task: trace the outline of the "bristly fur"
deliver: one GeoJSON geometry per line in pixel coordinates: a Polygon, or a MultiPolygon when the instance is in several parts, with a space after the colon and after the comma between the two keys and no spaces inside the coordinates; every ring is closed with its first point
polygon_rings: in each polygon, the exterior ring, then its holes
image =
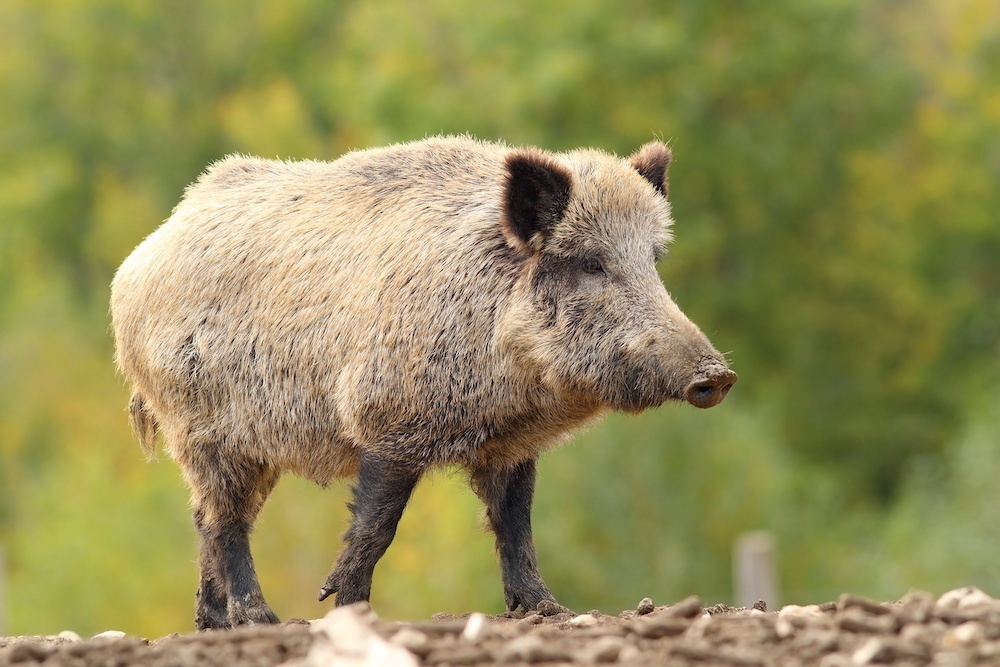
{"type": "Polygon", "coordinates": [[[536,570],[529,515],[537,455],[612,409],[636,411],[677,398],[708,368],[728,370],[722,357],[670,299],[655,270],[654,259],[669,240],[670,215],[665,178],[670,152],[653,142],[625,160],[593,149],[556,153],[454,137],[439,138],[350,153],[333,162],[283,162],[236,155],[218,161],[191,186],[169,219],[126,258],[112,282],[111,307],[118,365],[131,385],[130,420],[144,451],[153,453],[159,431],[190,487],[201,544],[197,621],[200,628],[277,621],[260,592],[249,551],[248,532],[282,472],[293,472],[324,485],[336,477],[358,477],[345,549],[320,592],[341,604],[367,598],[374,564],[388,545],[413,486],[427,467],[451,462],[469,469],[497,536],[507,604],[529,608],[552,597],[536,570]]]}

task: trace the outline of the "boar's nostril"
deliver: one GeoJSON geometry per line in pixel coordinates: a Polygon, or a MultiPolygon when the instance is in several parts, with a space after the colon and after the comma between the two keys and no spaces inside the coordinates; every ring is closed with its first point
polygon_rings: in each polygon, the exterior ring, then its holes
{"type": "Polygon", "coordinates": [[[700,408],[707,408],[715,406],[723,400],[737,380],[736,373],[726,369],[710,377],[697,380],[689,385],[685,393],[685,398],[690,404],[700,408]]]}

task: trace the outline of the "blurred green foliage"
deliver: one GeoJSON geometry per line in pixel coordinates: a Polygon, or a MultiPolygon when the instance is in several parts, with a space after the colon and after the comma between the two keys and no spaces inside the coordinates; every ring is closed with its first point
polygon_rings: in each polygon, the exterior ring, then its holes
{"type": "MultiPolygon", "coordinates": [[[[179,475],[169,460],[148,466],[127,430],[125,389],[113,368],[107,313],[108,284],[118,263],[165,217],[204,165],[233,150],[271,157],[332,159],[349,149],[458,132],[560,150],[589,144],[625,155],[654,136],[667,140],[676,152],[670,180],[678,238],[661,271],[676,299],[730,357],[742,380],[726,403],[708,413],[672,406],[637,417],[616,417],[542,461],[535,520],[542,570],[559,599],[575,608],[617,611],[650,594],[660,604],[694,592],[711,601],[731,601],[729,550],[739,532],[766,528],[778,539],[783,602],[822,602],[846,590],[879,598],[973,583],[1000,594],[1000,490],[1000,109],[1000,7],[992,0],[706,2],[691,0],[505,2],[273,0],[242,3],[0,0],[0,321],[0,546],[7,555],[10,633],[97,632],[112,627],[150,636],[192,628],[196,544],[179,475]]],[[[437,611],[501,610],[502,595],[490,540],[460,473],[444,471],[422,483],[376,576],[374,607],[386,617],[421,617],[437,611]]],[[[326,491],[292,478],[281,484],[258,526],[255,553],[265,591],[280,616],[316,617],[325,611],[312,597],[335,556],[347,517],[343,482],[326,491]]]]}

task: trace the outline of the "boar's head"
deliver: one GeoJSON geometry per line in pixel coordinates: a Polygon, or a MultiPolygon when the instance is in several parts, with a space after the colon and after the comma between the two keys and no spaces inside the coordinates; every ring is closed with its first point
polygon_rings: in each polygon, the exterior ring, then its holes
{"type": "Polygon", "coordinates": [[[653,141],[625,160],[587,149],[558,155],[535,149],[514,150],[507,156],[501,222],[506,241],[525,258],[507,315],[501,323],[501,336],[552,390],[612,409],[636,412],[675,398],[705,409],[721,402],[738,378],[723,357],[671,299],[655,267],[671,238],[666,176],[671,154],[663,144],[653,141]]]}

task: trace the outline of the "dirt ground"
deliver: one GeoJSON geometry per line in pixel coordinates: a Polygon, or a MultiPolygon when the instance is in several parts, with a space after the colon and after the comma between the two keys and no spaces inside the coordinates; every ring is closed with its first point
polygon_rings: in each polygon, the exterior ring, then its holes
{"type": "Polygon", "coordinates": [[[61,636],[0,638],[0,665],[196,665],[318,667],[335,664],[398,667],[417,665],[587,665],[601,663],[627,665],[851,665],[882,664],[907,665],[1000,665],[1000,602],[973,588],[954,590],[938,598],[915,591],[894,602],[880,603],[846,594],[835,602],[806,607],[792,606],[768,612],[762,602],[749,609],[717,605],[703,608],[697,597],[658,607],[646,598],[634,609],[612,616],[595,611],[577,615],[554,606],[527,614],[511,613],[501,616],[439,614],[426,621],[408,623],[381,621],[364,607],[342,608],[317,621],[290,621],[281,625],[167,636],[153,641],[112,633],[85,640],[65,632],[61,636]]]}

